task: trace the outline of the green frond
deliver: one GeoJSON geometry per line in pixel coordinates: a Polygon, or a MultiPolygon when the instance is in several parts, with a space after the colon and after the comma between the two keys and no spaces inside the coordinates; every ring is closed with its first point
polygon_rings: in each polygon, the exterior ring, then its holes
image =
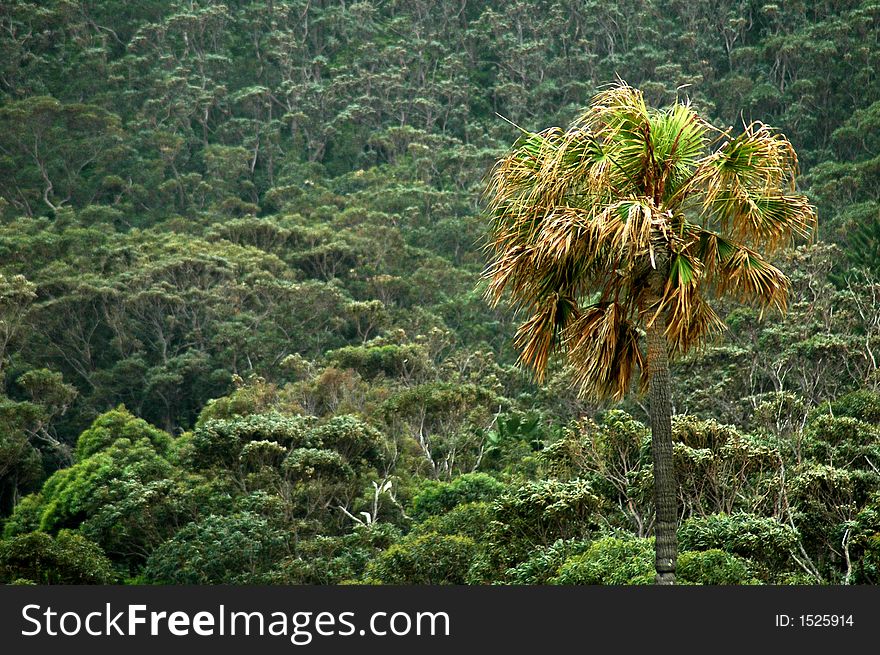
{"type": "Polygon", "coordinates": [[[795,237],[805,238],[809,236],[815,224],[815,212],[804,195],[754,192],[739,185],[727,192],[718,195],[714,205],[714,213],[722,225],[729,226],[732,235],[739,240],[757,244],[770,253],[784,246],[790,245],[795,237]]]}
{"type": "Polygon", "coordinates": [[[651,142],[653,155],[659,168],[659,177],[662,181],[661,198],[665,201],[674,197],[685,183],[689,180],[700,161],[706,155],[708,125],[692,109],[688,104],[677,104],[670,108],[656,113],[651,120],[651,142]]]}
{"type": "Polygon", "coordinates": [[[702,264],[707,278],[712,279],[717,273],[721,265],[729,259],[736,252],[740,245],[721,235],[687,222],[685,229],[688,235],[694,239],[694,249],[696,256],[702,264]]]}
{"type": "Polygon", "coordinates": [[[703,263],[692,249],[687,248],[672,255],[669,262],[668,280],[664,291],[663,306],[666,323],[666,338],[674,354],[683,354],[693,347],[703,342],[705,338],[724,329],[724,324],[701,295],[705,270],[703,263]]]}
{"type": "Polygon", "coordinates": [[[786,309],[789,284],[788,278],[777,268],[768,262],[757,252],[732,238],[689,224],[688,229],[695,238],[694,245],[695,256],[703,263],[706,283],[712,286],[718,295],[732,294],[742,301],[757,304],[763,308],[774,307],[783,313],[786,309]]]}
{"type": "Polygon", "coordinates": [[[782,134],[775,132],[763,122],[754,122],[746,126],[742,134],[722,144],[716,151],[716,156],[713,167],[721,179],[727,182],[733,182],[754,188],[783,188],[787,185],[794,191],[794,176],[797,170],[797,157],[793,148],[787,138],[782,134]]]}
{"type": "Polygon", "coordinates": [[[704,186],[702,207],[705,219],[716,223],[721,231],[730,231],[734,238],[771,251],[789,243],[796,237],[808,237],[815,224],[815,210],[803,195],[794,193],[794,178],[797,168],[797,157],[789,141],[782,134],[774,133],[766,124],[756,122],[747,126],[743,134],[726,142],[700,165],[694,181],[704,186]]]}
{"type": "Polygon", "coordinates": [[[669,286],[672,288],[680,288],[695,284],[697,282],[702,271],[702,265],[699,260],[689,257],[684,253],[675,253],[670,260],[669,273],[669,286]]]}

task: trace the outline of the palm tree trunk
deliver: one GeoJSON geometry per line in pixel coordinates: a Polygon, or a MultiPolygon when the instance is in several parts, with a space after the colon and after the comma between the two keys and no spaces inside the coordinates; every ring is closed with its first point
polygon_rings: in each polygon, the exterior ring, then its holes
{"type": "MultiPolygon", "coordinates": [[[[647,366],[649,378],[649,407],[652,438],[656,518],[655,525],[655,554],[656,584],[674,584],[677,558],[677,524],[678,520],[677,485],[673,462],[670,386],[670,377],[666,335],[666,323],[664,313],[660,312],[650,327],[646,329],[647,351],[647,366]]],[[[663,278],[655,272],[651,277],[657,277],[658,281],[651,280],[652,291],[663,278]]],[[[652,300],[660,301],[661,295],[656,291],[652,300]]]]}

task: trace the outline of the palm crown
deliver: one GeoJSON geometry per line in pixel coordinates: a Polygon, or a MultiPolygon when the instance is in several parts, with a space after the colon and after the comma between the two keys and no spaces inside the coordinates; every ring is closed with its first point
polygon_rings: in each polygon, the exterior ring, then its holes
{"type": "Polygon", "coordinates": [[[784,311],[789,280],[765,258],[797,236],[808,236],[816,216],[806,197],[795,192],[796,153],[787,139],[760,122],[749,123],[739,135],[713,127],[684,102],[659,110],[647,107],[641,92],[621,83],[596,95],[588,109],[566,130],[551,128],[539,133],[527,132],[496,166],[489,187],[493,229],[488,247],[493,257],[483,276],[488,280],[487,296],[496,305],[507,293],[525,319],[515,336],[522,362],[534,368],[540,382],[552,351],[562,348],[572,361],[582,391],[591,395],[621,397],[629,390],[634,373],[647,382],[639,330],[662,324],[671,354],[682,354],[725,326],[706,300],[724,294],[784,311]]]}

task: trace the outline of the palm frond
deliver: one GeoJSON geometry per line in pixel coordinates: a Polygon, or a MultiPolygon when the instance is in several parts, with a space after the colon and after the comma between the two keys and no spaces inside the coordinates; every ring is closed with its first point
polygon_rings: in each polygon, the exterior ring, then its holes
{"type": "Polygon", "coordinates": [[[789,283],[788,278],[777,268],[764,259],[758,252],[742,244],[713,232],[694,226],[689,226],[698,237],[695,248],[697,255],[704,264],[708,283],[714,287],[718,295],[731,294],[737,296],[741,301],[755,303],[763,308],[774,307],[781,312],[786,311],[789,283]]]}
{"type": "Polygon", "coordinates": [[[493,307],[497,306],[503,298],[506,290],[511,289],[516,302],[532,282],[534,267],[534,247],[523,244],[510,244],[506,247],[498,247],[499,255],[489,264],[484,272],[483,276],[488,282],[485,295],[493,307]]]}
{"type": "Polygon", "coordinates": [[[629,390],[634,372],[643,370],[644,361],[639,345],[640,336],[636,327],[627,317],[627,310],[621,304],[611,302],[597,304],[584,309],[580,314],[565,330],[563,341],[576,371],[576,382],[582,394],[601,397],[623,398],[629,390]]]}
{"type": "Polygon", "coordinates": [[[723,324],[706,300],[711,295],[730,294],[763,307],[785,310],[788,279],[759,253],[782,247],[797,237],[807,237],[815,223],[815,209],[793,188],[798,159],[788,140],[761,122],[750,123],[735,137],[703,120],[686,102],[659,110],[647,107],[640,91],[621,83],[596,94],[589,109],[566,129],[553,128],[537,133],[524,131],[512,150],[494,168],[487,190],[493,228],[486,246],[490,261],[484,272],[487,299],[495,306],[505,297],[525,319],[515,336],[521,362],[535,370],[541,381],[552,351],[565,350],[576,369],[582,392],[621,398],[628,390],[636,370],[643,370],[639,328],[649,328],[660,314],[665,320],[667,340],[673,353],[681,354],[723,329],[723,324]],[[657,289],[646,284],[649,274],[661,269],[668,277],[661,301],[656,300],[657,289]]]}
{"type": "Polygon", "coordinates": [[[730,231],[734,238],[771,251],[789,243],[795,237],[808,237],[815,224],[815,210],[803,195],[794,193],[794,177],[797,170],[797,159],[794,149],[784,135],[774,132],[765,124],[756,122],[747,126],[743,134],[726,142],[700,165],[694,181],[704,185],[703,206],[704,217],[717,223],[721,231],[730,231]]]}
{"type": "Polygon", "coordinates": [[[596,242],[597,232],[592,213],[575,207],[563,206],[549,211],[542,221],[541,230],[535,241],[536,252],[539,259],[550,264],[560,261],[572,255],[574,250],[579,249],[582,259],[589,260],[596,256],[599,244],[596,242]]]}
{"type": "Polygon", "coordinates": [[[713,207],[714,213],[723,226],[728,226],[733,237],[739,240],[759,244],[766,252],[774,252],[781,247],[791,245],[795,237],[808,238],[815,224],[815,214],[813,208],[803,195],[768,192],[755,192],[740,186],[736,186],[728,192],[718,194],[713,207]]]}
{"type": "Polygon", "coordinates": [[[662,183],[658,190],[660,201],[665,201],[675,197],[681,187],[689,180],[705,153],[707,145],[708,124],[695,113],[689,104],[677,104],[667,110],[656,113],[651,122],[652,152],[660,170],[658,176],[662,183]]]}
{"type": "Polygon", "coordinates": [[[789,282],[785,274],[762,257],[758,252],[741,244],[709,232],[700,243],[702,258],[707,264],[708,281],[715,289],[718,295],[734,295],[742,302],[755,303],[763,308],[774,307],[781,313],[786,311],[789,282]]]}
{"type": "Polygon", "coordinates": [[[744,302],[754,302],[763,308],[774,307],[782,314],[787,310],[787,294],[789,286],[789,280],[780,270],[765,260],[757,252],[745,247],[741,247],[722,265],[718,281],[719,291],[724,294],[730,293],[736,295],[744,302]]]}
{"type": "Polygon", "coordinates": [[[694,347],[703,343],[709,336],[722,332],[726,327],[723,321],[701,295],[697,285],[688,285],[680,287],[674,287],[670,292],[667,300],[666,335],[672,353],[678,355],[686,353],[694,347]]]}
{"type": "Polygon", "coordinates": [[[651,251],[653,230],[664,224],[663,215],[655,210],[651,203],[639,198],[629,198],[610,204],[594,219],[594,238],[597,246],[603,246],[622,257],[628,251],[631,258],[651,251]]]}
{"type": "Polygon", "coordinates": [[[534,307],[533,313],[518,329],[514,343],[520,351],[519,362],[533,369],[536,379],[539,383],[543,381],[549,357],[557,345],[562,331],[577,314],[577,305],[573,299],[559,294],[553,294],[543,299],[542,303],[534,307]]]}

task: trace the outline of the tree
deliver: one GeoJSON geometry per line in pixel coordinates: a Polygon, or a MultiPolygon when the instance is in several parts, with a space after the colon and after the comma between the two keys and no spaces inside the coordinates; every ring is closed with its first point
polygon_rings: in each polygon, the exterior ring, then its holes
{"type": "Polygon", "coordinates": [[[4,370],[4,364],[9,346],[24,321],[29,308],[36,297],[36,286],[30,282],[22,275],[15,275],[8,278],[0,272],[0,393],[5,389],[4,370]]]}
{"type": "Polygon", "coordinates": [[[718,129],[699,116],[689,104],[677,101],[666,109],[648,108],[641,92],[621,82],[597,94],[588,109],[567,128],[524,133],[512,150],[497,163],[489,187],[493,227],[488,249],[492,258],[484,273],[489,300],[496,305],[509,294],[512,305],[525,319],[515,336],[521,362],[532,367],[541,382],[552,351],[563,351],[574,366],[576,383],[585,395],[621,399],[630,390],[635,373],[649,392],[656,513],[656,583],[674,584],[676,564],[677,488],[673,465],[669,357],[687,352],[724,327],[708,298],[728,295],[785,311],[789,279],[759,251],[769,254],[812,230],[816,215],[805,197],[794,191],[797,156],[788,140],[761,122],[746,123],[741,133],[718,129]]]}
{"type": "Polygon", "coordinates": [[[0,581],[6,583],[23,580],[42,585],[61,584],[112,584],[117,578],[111,563],[99,546],[78,533],[63,529],[55,538],[43,532],[31,532],[0,542],[0,581]]]}
{"type": "Polygon", "coordinates": [[[109,163],[123,158],[124,152],[119,148],[122,138],[119,117],[95,105],[81,104],[63,104],[53,97],[38,96],[0,106],[0,168],[3,172],[0,191],[17,210],[30,216],[38,212],[41,201],[54,213],[67,203],[94,203],[104,167],[109,163]]]}

